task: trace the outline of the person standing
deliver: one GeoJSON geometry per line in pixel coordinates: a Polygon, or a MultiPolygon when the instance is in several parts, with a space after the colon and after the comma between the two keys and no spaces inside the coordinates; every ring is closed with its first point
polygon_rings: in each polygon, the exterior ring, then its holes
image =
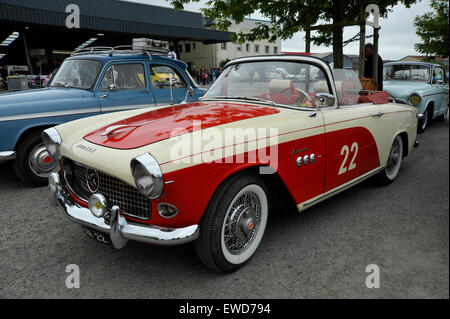
{"type": "Polygon", "coordinates": [[[365,50],[364,73],[364,77],[373,79],[377,84],[378,86],[378,90],[381,91],[383,90],[383,61],[382,59],[378,54],[377,79],[374,79],[373,69],[374,59],[374,48],[372,44],[369,43],[365,45],[365,50]]]}

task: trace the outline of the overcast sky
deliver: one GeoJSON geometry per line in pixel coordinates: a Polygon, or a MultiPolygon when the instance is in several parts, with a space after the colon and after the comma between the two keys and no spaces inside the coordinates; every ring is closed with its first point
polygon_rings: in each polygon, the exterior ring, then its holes
{"type": "MultiPolygon", "coordinates": [[[[402,5],[398,5],[393,8],[393,12],[389,14],[387,19],[380,19],[379,55],[385,60],[396,60],[408,55],[419,55],[414,48],[414,44],[420,42],[420,38],[416,35],[413,23],[415,17],[431,11],[430,0],[423,0],[407,9],[402,5]]],[[[304,33],[300,32],[292,38],[282,42],[282,51],[305,51],[305,46],[304,33]]],[[[126,0],[129,1],[161,6],[171,7],[170,3],[165,0],[126,0]]],[[[344,54],[359,54],[359,42],[355,42],[344,47],[344,54]]],[[[359,32],[359,27],[346,27],[344,30],[344,40],[351,38],[359,32]]],[[[202,1],[198,3],[191,3],[185,6],[185,10],[199,12],[199,9],[203,7],[206,1],[202,1]]],[[[328,52],[332,51],[332,47],[323,47],[311,46],[311,52],[328,52]]],[[[260,14],[253,14],[250,18],[263,18],[260,14]]],[[[366,34],[372,34],[372,28],[366,27],[366,34]]],[[[370,38],[368,42],[373,41],[370,38]]]]}

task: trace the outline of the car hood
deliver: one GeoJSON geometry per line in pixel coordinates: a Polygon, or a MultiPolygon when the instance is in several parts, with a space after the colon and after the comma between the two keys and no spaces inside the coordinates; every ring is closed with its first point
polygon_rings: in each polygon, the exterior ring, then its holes
{"type": "Polygon", "coordinates": [[[406,97],[413,93],[414,92],[421,92],[422,90],[426,90],[428,86],[429,85],[423,82],[411,81],[384,81],[383,84],[383,89],[388,92],[395,97],[406,97]]]}
{"type": "Polygon", "coordinates": [[[83,98],[91,92],[85,90],[70,88],[44,88],[42,89],[35,89],[9,93],[1,94],[0,97],[0,116],[7,116],[21,114],[43,112],[47,112],[45,101],[55,101],[79,99],[83,98]],[[36,104],[36,108],[32,108],[32,104],[36,104]]]}
{"type": "Polygon", "coordinates": [[[140,114],[122,119],[113,123],[100,127],[85,135],[84,139],[92,143],[106,147],[118,149],[134,149],[184,134],[216,126],[258,117],[280,113],[276,108],[248,104],[217,102],[195,102],[197,103],[183,104],[156,109],[140,114]]]}
{"type": "Polygon", "coordinates": [[[0,105],[7,104],[17,103],[18,102],[33,101],[37,99],[42,100],[64,99],[68,97],[81,97],[85,91],[85,90],[70,88],[56,88],[50,87],[48,88],[27,90],[15,92],[7,93],[0,95],[0,105]]]}

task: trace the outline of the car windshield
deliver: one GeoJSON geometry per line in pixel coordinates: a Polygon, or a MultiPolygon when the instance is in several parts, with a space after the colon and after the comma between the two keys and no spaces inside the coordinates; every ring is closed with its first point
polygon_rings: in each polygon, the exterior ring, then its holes
{"type": "Polygon", "coordinates": [[[87,89],[91,88],[93,84],[96,79],[101,68],[101,64],[99,61],[79,59],[65,60],[55,75],[52,81],[50,86],[56,87],[61,86],[77,88],[83,89],[87,89]]]}
{"type": "Polygon", "coordinates": [[[225,69],[207,92],[203,99],[245,99],[267,104],[307,107],[316,107],[315,95],[320,92],[327,93],[331,93],[330,88],[323,70],[315,65],[306,63],[291,61],[276,61],[267,60],[263,61],[245,62],[233,64],[225,69]]]}
{"type": "Polygon", "coordinates": [[[383,81],[389,81],[393,80],[398,81],[415,81],[424,82],[428,83],[430,79],[430,68],[425,65],[401,64],[396,65],[388,65],[383,68],[383,81]]]}

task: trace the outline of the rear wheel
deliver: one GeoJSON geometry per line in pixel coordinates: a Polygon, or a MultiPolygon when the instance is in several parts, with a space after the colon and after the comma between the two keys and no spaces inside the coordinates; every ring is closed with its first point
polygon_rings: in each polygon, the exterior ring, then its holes
{"type": "Polygon", "coordinates": [[[200,225],[200,235],[196,243],[196,250],[199,257],[204,264],[215,271],[226,272],[231,272],[236,270],[246,263],[254,254],[260,243],[266,227],[269,206],[266,187],[259,177],[251,175],[240,175],[225,182],[217,191],[207,209],[200,225]]]}
{"type": "Polygon", "coordinates": [[[48,182],[48,176],[53,171],[57,164],[57,161],[53,160],[48,153],[42,140],[40,132],[36,132],[23,139],[17,148],[17,157],[14,163],[14,169],[16,174],[22,181],[31,186],[45,186],[48,182]]]}
{"type": "Polygon", "coordinates": [[[403,155],[403,147],[404,147],[402,139],[400,135],[397,135],[392,144],[387,161],[385,168],[376,176],[377,181],[382,185],[387,185],[393,182],[397,176],[399,172],[401,166],[403,155]]]}
{"type": "Polygon", "coordinates": [[[442,122],[446,120],[448,117],[449,110],[448,107],[447,107],[444,113],[436,118],[438,119],[436,120],[442,121],[442,122]]]}

